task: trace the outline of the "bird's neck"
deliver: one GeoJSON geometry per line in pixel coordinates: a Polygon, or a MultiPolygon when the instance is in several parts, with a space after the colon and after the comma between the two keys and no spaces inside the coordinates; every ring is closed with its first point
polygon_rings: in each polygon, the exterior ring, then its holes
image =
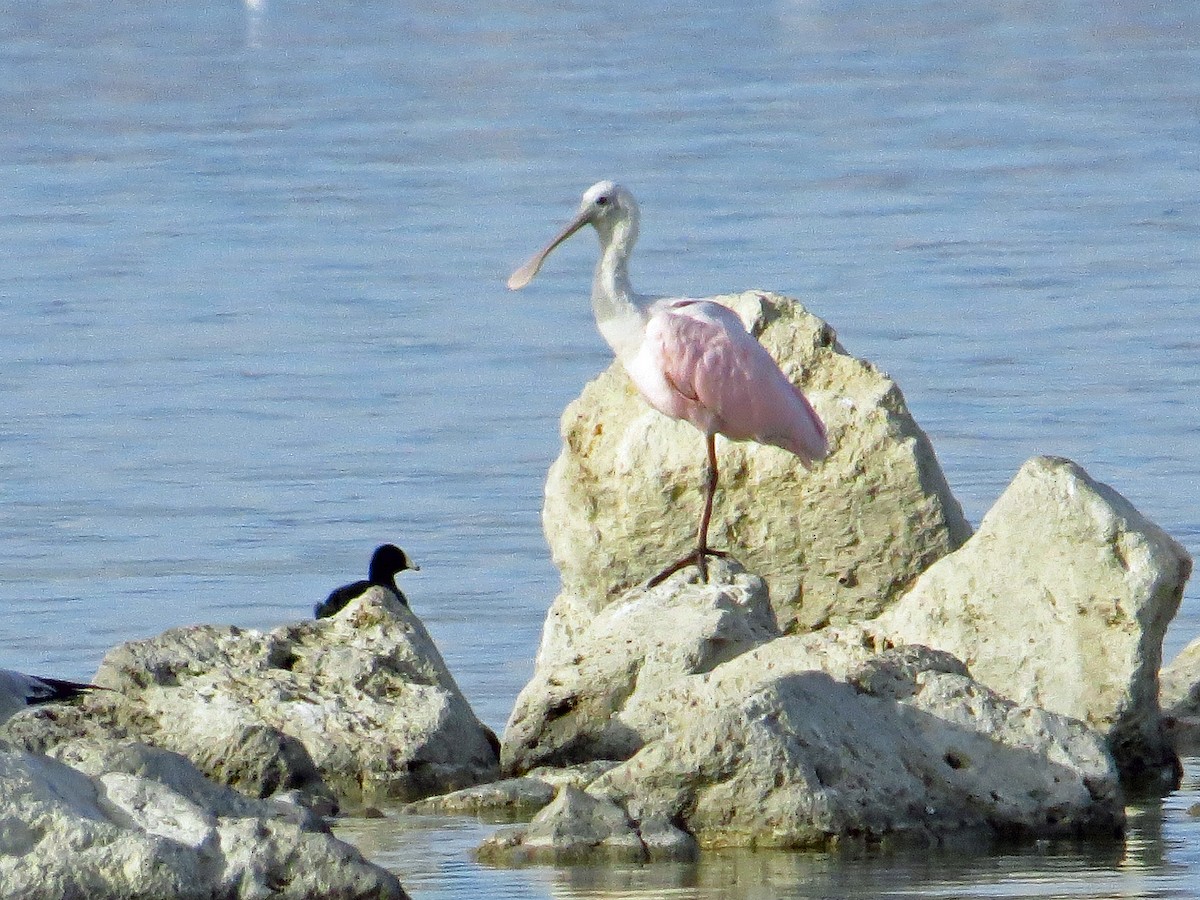
{"type": "Polygon", "coordinates": [[[636,353],[645,329],[645,307],[648,301],[633,290],[628,273],[628,260],[637,236],[636,223],[617,223],[611,234],[601,234],[601,255],[594,274],[592,297],[593,310],[599,331],[622,362],[629,359],[636,353]]]}

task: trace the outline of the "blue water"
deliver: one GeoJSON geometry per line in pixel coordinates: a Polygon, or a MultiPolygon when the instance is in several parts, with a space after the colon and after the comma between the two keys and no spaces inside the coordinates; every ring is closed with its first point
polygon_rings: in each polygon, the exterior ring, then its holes
{"type": "MultiPolygon", "coordinates": [[[[709,3],[700,11],[663,3],[344,4],[54,1],[0,7],[0,649],[5,667],[86,678],[112,644],[198,621],[266,627],[302,616],[333,586],[361,576],[377,542],[399,542],[423,568],[401,582],[481,717],[499,729],[530,671],[544,613],[558,586],[538,521],[544,473],[557,452],[559,412],[609,360],[585,302],[595,250],[588,239],[565,245],[529,292],[509,294],[503,278],[556,230],[590,182],[615,176],[636,190],[645,220],[633,277],[644,291],[696,295],[755,287],[795,294],[836,327],[845,346],[896,377],[970,518],[977,522],[1025,459],[1037,453],[1065,454],[1117,489],[1196,554],[1200,547],[1200,303],[1200,8],[1189,2],[826,2],[709,3]]],[[[495,896],[583,895],[592,888],[549,872],[493,874],[470,863],[453,829],[428,826],[471,889],[495,896]]],[[[1129,882],[1118,862],[1106,867],[1119,892],[1188,897],[1175,874],[1200,882],[1200,861],[1171,844],[1129,882]]],[[[1013,865],[1052,887],[1033,896],[1088,894],[1095,861],[1061,864],[1029,855],[1013,865]]],[[[1168,658],[1200,632],[1200,593],[1193,585],[1166,642],[1168,658]]],[[[393,865],[414,878],[426,851],[417,840],[393,865]]],[[[862,884],[894,888],[896,870],[880,863],[862,884]]],[[[745,896],[787,895],[760,871],[745,896]]],[[[784,883],[807,883],[806,864],[781,863],[784,883]]],[[[946,889],[991,897],[990,878],[946,889]]],[[[701,881],[670,896],[709,897],[701,881]]],[[[607,881],[586,896],[620,896],[607,881]]]]}

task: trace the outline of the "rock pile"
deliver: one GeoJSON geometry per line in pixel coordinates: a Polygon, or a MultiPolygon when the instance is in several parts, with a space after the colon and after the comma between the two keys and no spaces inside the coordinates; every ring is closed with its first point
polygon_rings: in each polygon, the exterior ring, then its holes
{"type": "Polygon", "coordinates": [[[112,690],[95,693],[77,707],[51,711],[40,717],[17,716],[0,729],[0,735],[32,751],[49,751],[68,740],[137,740],[180,752],[211,778],[260,798],[288,790],[298,791],[318,808],[391,799],[413,800],[494,779],[498,771],[497,740],[475,717],[420,620],[390,592],[376,586],[331,618],[295,623],[266,632],[230,627],[200,626],[172,629],[157,637],[118,646],[106,656],[95,678],[112,690]]]}
{"type": "Polygon", "coordinates": [[[1157,676],[1164,630],[1177,609],[1191,565],[1187,553],[1116,493],[1064,459],[1031,459],[971,537],[925,437],[913,422],[895,385],[872,366],[845,355],[828,328],[785,297],[747,294],[718,299],[734,307],[803,389],[829,427],[832,456],[810,474],[779,450],[724,444],[714,545],[731,548],[761,579],[736,564],[714,564],[711,585],[691,583],[688,569],[653,589],[628,588],[686,549],[700,482],[696,434],[646,408],[615,364],[563,415],[564,450],[549,475],[544,519],[564,588],[548,613],[534,675],[517,700],[501,749],[507,782],[424,801],[424,808],[542,808],[530,823],[499,832],[480,849],[484,858],[505,863],[603,858],[685,858],[702,846],[830,847],[848,842],[925,844],[1002,838],[1118,835],[1123,827],[1123,791],[1129,784],[1169,785],[1179,772],[1159,708],[1157,676]]]}
{"type": "Polygon", "coordinates": [[[934,843],[1009,836],[1116,835],[1124,821],[1118,774],[1102,736],[1077,720],[1009,700],[972,678],[964,664],[948,653],[890,640],[867,623],[786,636],[762,621],[767,589],[761,580],[729,564],[713,567],[713,583],[701,586],[678,575],[653,590],[632,590],[576,634],[574,655],[541,667],[522,695],[505,737],[504,760],[508,773],[526,778],[532,764],[568,766],[596,757],[620,760],[575,789],[587,795],[549,805],[529,825],[501,832],[481,850],[487,859],[510,862],[577,859],[595,838],[596,853],[646,859],[723,846],[826,848],[849,841],[934,843]],[[691,626],[647,633],[648,620],[691,626]]]}
{"type": "Polygon", "coordinates": [[[106,656],[94,680],[110,689],[94,692],[74,706],[43,707],[14,716],[0,726],[0,878],[4,895],[32,900],[68,897],[173,898],[405,898],[397,879],[330,835],[319,813],[385,799],[411,800],[493,780],[498,772],[498,740],[474,715],[421,622],[391,591],[375,586],[331,618],[296,623],[265,632],[228,627],[192,626],[117,647],[106,656]]]}
{"type": "Polygon", "coordinates": [[[274,897],[283,900],[404,900],[408,896],[395,876],[365,860],[357,850],[333,837],[321,820],[302,807],[275,801],[254,800],[205,778],[181,756],[141,744],[77,746],[69,753],[71,766],[43,755],[0,749],[0,882],[5,897],[27,900],[61,900],[65,898],[122,898],[126,900],[200,900],[274,897]]]}

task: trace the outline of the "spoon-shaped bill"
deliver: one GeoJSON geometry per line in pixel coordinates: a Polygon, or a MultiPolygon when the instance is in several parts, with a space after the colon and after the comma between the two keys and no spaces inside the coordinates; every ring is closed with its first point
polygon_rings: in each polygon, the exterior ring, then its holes
{"type": "Polygon", "coordinates": [[[538,272],[548,252],[543,251],[532,258],[511,274],[507,281],[507,287],[511,290],[520,290],[529,284],[538,272]]]}
{"type": "Polygon", "coordinates": [[[537,274],[545,260],[552,251],[571,236],[588,222],[587,214],[581,212],[543,249],[512,273],[507,281],[507,285],[510,290],[518,290],[528,285],[537,274]]]}

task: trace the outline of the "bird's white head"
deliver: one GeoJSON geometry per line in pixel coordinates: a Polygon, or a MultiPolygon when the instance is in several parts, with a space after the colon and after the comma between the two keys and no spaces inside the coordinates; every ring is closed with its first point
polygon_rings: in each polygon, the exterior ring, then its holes
{"type": "Polygon", "coordinates": [[[584,192],[581,198],[578,215],[585,218],[598,229],[607,224],[623,219],[637,218],[638,208],[632,193],[618,183],[606,180],[598,182],[584,192]]]}
{"type": "Polygon", "coordinates": [[[625,188],[616,182],[605,180],[595,184],[583,193],[576,215],[558,235],[543,249],[512,274],[506,283],[510,289],[517,290],[526,286],[535,276],[550,253],[584,226],[589,224],[596,228],[603,245],[607,246],[619,231],[623,232],[625,246],[630,248],[636,238],[638,218],[638,208],[632,194],[625,188]]]}

